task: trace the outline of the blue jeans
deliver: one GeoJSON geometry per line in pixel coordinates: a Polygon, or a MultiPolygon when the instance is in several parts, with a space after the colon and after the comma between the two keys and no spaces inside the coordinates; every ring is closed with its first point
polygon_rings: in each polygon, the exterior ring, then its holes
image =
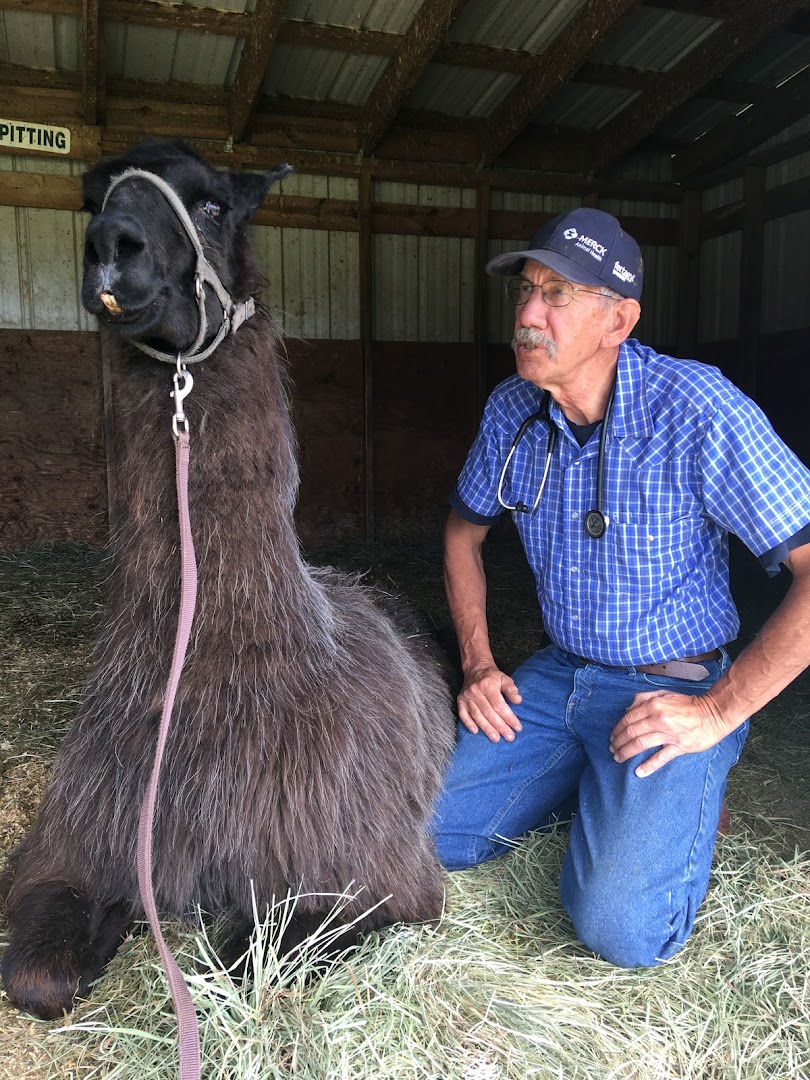
{"type": "Polygon", "coordinates": [[[562,870],[559,895],[580,940],[603,958],[621,967],[651,967],[676,953],[687,940],[707,888],[714,844],[728,772],[738,759],[748,731],[748,721],[712,749],[674,759],[646,779],[635,777],[634,770],[653,750],[618,765],[609,752],[610,733],[638,692],[666,689],[685,694],[703,694],[730,664],[728,656],[704,663],[711,675],[701,683],[583,662],[554,645],[534,654],[513,676],[524,701],[513,708],[523,725],[513,741],[492,742],[481,733],[473,735],[460,724],[458,741],[436,810],[434,827],[437,852],[445,868],[456,871],[478,864],[510,850],[503,840],[512,841],[553,821],[555,809],[578,795],[578,805],[562,870]]]}

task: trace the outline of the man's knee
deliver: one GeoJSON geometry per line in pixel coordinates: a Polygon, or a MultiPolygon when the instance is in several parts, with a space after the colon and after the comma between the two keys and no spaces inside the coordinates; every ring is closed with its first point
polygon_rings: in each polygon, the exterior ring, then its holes
{"type": "Polygon", "coordinates": [[[577,938],[601,958],[620,968],[643,968],[656,966],[679,951],[688,936],[685,919],[671,909],[670,905],[649,897],[641,898],[630,890],[624,889],[612,879],[590,882],[587,888],[576,890],[566,889],[561,885],[561,899],[573,923],[577,938]]]}

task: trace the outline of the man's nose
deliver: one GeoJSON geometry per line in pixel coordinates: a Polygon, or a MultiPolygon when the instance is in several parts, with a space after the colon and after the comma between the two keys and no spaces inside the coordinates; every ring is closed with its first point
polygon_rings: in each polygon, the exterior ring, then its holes
{"type": "Polygon", "coordinates": [[[542,288],[535,287],[525,304],[518,306],[516,316],[522,326],[537,326],[546,324],[549,307],[544,298],[542,288]]]}

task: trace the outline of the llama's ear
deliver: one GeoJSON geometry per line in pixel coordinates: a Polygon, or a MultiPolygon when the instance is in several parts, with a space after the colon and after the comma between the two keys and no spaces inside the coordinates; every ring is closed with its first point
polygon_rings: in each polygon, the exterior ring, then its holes
{"type": "Polygon", "coordinates": [[[231,172],[232,194],[232,211],[241,219],[249,219],[261,203],[265,195],[272,186],[293,171],[293,167],[287,164],[283,164],[266,173],[231,172]]]}

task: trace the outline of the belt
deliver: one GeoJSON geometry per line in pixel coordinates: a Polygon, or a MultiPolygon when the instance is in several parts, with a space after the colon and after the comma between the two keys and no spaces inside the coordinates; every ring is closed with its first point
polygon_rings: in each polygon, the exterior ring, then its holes
{"type": "MultiPolygon", "coordinates": [[[[620,665],[621,668],[632,667],[639,672],[682,679],[690,681],[702,681],[709,677],[709,671],[700,661],[715,660],[722,656],[720,648],[697,655],[658,663],[629,665],[620,665]]],[[[584,664],[599,663],[588,658],[574,654],[569,654],[584,664]]],[[[605,665],[605,667],[617,667],[617,665],[605,665]]]]}

